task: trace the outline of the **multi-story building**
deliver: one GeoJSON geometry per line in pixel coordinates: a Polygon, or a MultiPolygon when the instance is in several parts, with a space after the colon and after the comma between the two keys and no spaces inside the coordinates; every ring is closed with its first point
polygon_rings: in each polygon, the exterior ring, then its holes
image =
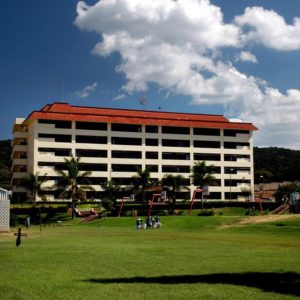
{"type": "MultiPolygon", "coordinates": [[[[63,165],[64,159],[72,156],[81,157],[82,169],[92,171],[89,181],[98,193],[87,196],[101,199],[101,183],[111,179],[118,185],[131,185],[131,177],[136,174],[138,168],[150,170],[152,178],[160,180],[167,174],[182,175],[186,180],[186,185],[190,187],[191,194],[195,187],[190,183],[191,169],[196,161],[205,161],[207,165],[213,165],[217,182],[217,186],[211,186],[208,199],[218,200],[243,199],[241,189],[254,187],[253,174],[253,131],[257,129],[253,124],[238,122],[231,122],[223,116],[219,115],[196,114],[102,108],[72,106],[66,103],[55,103],[44,106],[40,111],[34,111],[25,119],[17,119],[13,129],[12,178],[13,198],[26,199],[26,191],[18,185],[20,179],[30,173],[37,173],[41,176],[46,176],[48,180],[45,184],[49,187],[54,185],[58,175],[53,167],[63,165]]],[[[54,192],[48,189],[45,192],[49,201],[54,198],[54,192]]]]}

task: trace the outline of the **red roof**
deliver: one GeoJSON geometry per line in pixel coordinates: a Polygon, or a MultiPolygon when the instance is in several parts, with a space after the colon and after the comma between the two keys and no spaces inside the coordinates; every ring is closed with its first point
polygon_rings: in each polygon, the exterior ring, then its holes
{"type": "Polygon", "coordinates": [[[40,111],[34,111],[28,116],[27,120],[34,119],[64,120],[77,121],[99,122],[116,123],[141,124],[146,125],[178,126],[185,127],[212,128],[247,130],[258,130],[255,126],[250,123],[231,122],[222,115],[194,114],[184,113],[152,111],[121,109],[101,108],[77,106],[72,106],[66,103],[59,103],[46,104],[40,111]]]}

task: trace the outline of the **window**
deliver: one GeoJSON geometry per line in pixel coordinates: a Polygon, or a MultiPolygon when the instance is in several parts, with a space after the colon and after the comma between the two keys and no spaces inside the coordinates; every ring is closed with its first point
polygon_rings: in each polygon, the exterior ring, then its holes
{"type": "Polygon", "coordinates": [[[15,145],[27,145],[27,140],[25,139],[21,139],[18,141],[17,139],[18,143],[15,145]]]}
{"type": "Polygon", "coordinates": [[[194,135],[201,135],[216,136],[220,136],[220,129],[204,128],[194,128],[194,135]]]}
{"type": "Polygon", "coordinates": [[[221,192],[210,192],[209,195],[205,196],[206,199],[221,200],[221,192]]]}
{"type": "Polygon", "coordinates": [[[250,180],[245,180],[237,179],[239,180],[233,179],[225,179],[225,186],[239,186],[237,185],[243,183],[250,184],[250,180]]]}
{"type": "Polygon", "coordinates": [[[111,143],[117,145],[142,145],[142,139],[140,138],[134,138],[112,137],[111,139],[111,143]]]}
{"type": "MultiPolygon", "coordinates": [[[[77,180],[78,184],[89,184],[98,185],[103,183],[107,181],[107,178],[105,177],[78,177],[77,180]]],[[[57,181],[63,178],[60,176],[40,176],[37,178],[41,179],[45,179],[48,181],[57,181]]]]}
{"type": "Polygon", "coordinates": [[[145,130],[146,128],[146,133],[158,133],[158,126],[146,125],[145,130]]]}
{"type": "Polygon", "coordinates": [[[79,177],[78,180],[78,184],[82,184],[82,185],[86,184],[93,185],[99,185],[104,184],[107,180],[107,178],[105,177],[79,177]]]}
{"type": "Polygon", "coordinates": [[[165,173],[190,173],[190,167],[188,166],[167,165],[163,165],[162,168],[162,172],[165,173]]]}
{"type": "Polygon", "coordinates": [[[107,129],[107,123],[95,122],[76,122],[76,129],[87,130],[99,130],[106,131],[107,129]]]}
{"type": "Polygon", "coordinates": [[[60,170],[66,170],[66,166],[65,163],[61,162],[44,162],[40,161],[39,163],[38,161],[38,166],[45,167],[56,168],[60,170]]]}
{"type": "Polygon", "coordinates": [[[192,181],[188,178],[183,178],[182,181],[182,185],[185,186],[190,186],[191,182],[192,181]]]}
{"type": "Polygon", "coordinates": [[[131,164],[133,165],[129,164],[112,164],[112,171],[115,172],[137,172],[138,169],[141,169],[141,165],[131,164]]]}
{"type": "Polygon", "coordinates": [[[158,159],[158,152],[154,152],[148,151],[146,153],[146,159],[158,159]]]}
{"type": "Polygon", "coordinates": [[[221,159],[221,155],[219,154],[203,153],[194,153],[194,160],[203,161],[220,161],[221,159]]]}
{"type": "Polygon", "coordinates": [[[92,136],[76,135],[76,143],[82,143],[99,144],[107,144],[107,137],[103,136],[92,136]]]}
{"type": "Polygon", "coordinates": [[[162,159],[169,160],[190,160],[190,155],[189,153],[185,153],[169,152],[163,152],[162,155],[162,159]]]}
{"type": "Polygon", "coordinates": [[[237,130],[229,129],[225,129],[224,132],[224,136],[230,136],[234,137],[238,135],[236,134],[249,134],[249,131],[247,130],[237,130]]]}
{"type": "Polygon", "coordinates": [[[237,160],[237,156],[233,154],[225,154],[224,157],[224,161],[236,161],[237,160]]]}
{"type": "Polygon", "coordinates": [[[134,159],[141,159],[142,157],[142,152],[138,151],[121,151],[113,150],[112,153],[112,158],[117,158],[134,159]]]}
{"type": "Polygon", "coordinates": [[[218,141],[200,141],[196,140],[195,142],[194,140],[194,147],[199,148],[220,148],[220,142],[218,141]]]}
{"type": "Polygon", "coordinates": [[[41,133],[37,136],[40,138],[50,138],[55,140],[55,142],[61,142],[70,143],[72,140],[71,135],[55,134],[43,134],[41,133]]]}
{"type": "Polygon", "coordinates": [[[190,134],[190,128],[186,127],[181,127],[167,126],[163,126],[162,129],[162,133],[167,134],[190,134]]]}
{"type": "Polygon", "coordinates": [[[248,167],[235,167],[233,168],[229,167],[225,167],[224,172],[226,174],[234,174],[241,173],[250,174],[250,168],[248,167]]]}
{"type": "Polygon", "coordinates": [[[71,129],[72,127],[72,122],[70,121],[68,121],[52,120],[40,119],[38,121],[39,124],[51,124],[55,125],[55,128],[66,129],[71,129]]]}
{"type": "Polygon", "coordinates": [[[61,176],[38,176],[39,181],[40,180],[44,180],[42,179],[49,181],[55,181],[62,178],[61,176]]]}
{"type": "Polygon", "coordinates": [[[159,172],[158,169],[158,165],[146,165],[146,169],[150,172],[159,172]]]}
{"type": "Polygon", "coordinates": [[[221,180],[219,179],[214,179],[212,186],[221,186],[221,180]]]}
{"type": "Polygon", "coordinates": [[[234,200],[234,199],[238,199],[238,197],[242,194],[238,192],[233,192],[229,193],[231,192],[226,192],[225,195],[225,199],[234,200]]]}
{"type": "Polygon", "coordinates": [[[107,156],[107,151],[105,150],[97,150],[81,149],[76,149],[76,156],[81,157],[102,157],[106,158],[107,156]]]}
{"type": "Polygon", "coordinates": [[[227,149],[236,149],[240,147],[249,147],[250,145],[249,143],[237,142],[224,142],[224,148],[227,149]]]}
{"type": "Polygon", "coordinates": [[[213,166],[207,166],[208,169],[211,173],[216,174],[220,174],[221,172],[221,167],[213,166]]]}
{"type": "Polygon", "coordinates": [[[147,138],[146,141],[146,146],[158,146],[158,139],[153,139],[147,138]]]}
{"type": "Polygon", "coordinates": [[[190,193],[188,192],[184,192],[180,191],[182,192],[178,191],[180,192],[176,192],[176,199],[179,199],[188,200],[189,202],[190,198],[190,193]]]}
{"type": "Polygon", "coordinates": [[[71,149],[55,148],[47,148],[39,147],[38,150],[40,153],[52,153],[56,156],[62,156],[66,157],[71,155],[71,149]]]}
{"type": "MultiPolygon", "coordinates": [[[[83,171],[107,171],[107,165],[105,164],[86,163],[80,163],[79,165],[79,169],[83,171]]],[[[66,170],[66,164],[63,162],[38,162],[38,166],[44,166],[49,167],[56,168],[60,170],[66,170]]]]}
{"type": "Polygon", "coordinates": [[[250,161],[250,155],[241,155],[229,154],[225,154],[224,156],[224,160],[227,161],[238,161],[236,160],[242,159],[250,161]]]}
{"type": "Polygon", "coordinates": [[[82,171],[107,171],[107,164],[103,164],[87,163],[80,163],[79,165],[79,169],[82,171]]]}
{"type": "Polygon", "coordinates": [[[116,178],[112,178],[112,181],[114,185],[132,185],[132,179],[130,178],[122,178],[118,177],[116,178]]]}
{"type": "Polygon", "coordinates": [[[141,125],[129,124],[124,124],[112,123],[111,125],[111,129],[112,131],[129,132],[142,132],[142,127],[141,125]]]}
{"type": "Polygon", "coordinates": [[[169,147],[190,147],[190,141],[188,140],[175,140],[167,139],[163,139],[162,142],[162,146],[169,147]]]}

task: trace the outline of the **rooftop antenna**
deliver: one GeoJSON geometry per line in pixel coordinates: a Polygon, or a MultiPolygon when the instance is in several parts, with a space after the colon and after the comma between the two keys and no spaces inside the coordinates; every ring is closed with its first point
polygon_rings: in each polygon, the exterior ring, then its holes
{"type": "Polygon", "coordinates": [[[64,100],[64,91],[65,87],[64,76],[62,79],[61,94],[61,102],[65,101],[64,100]]]}
{"type": "Polygon", "coordinates": [[[139,99],[139,102],[142,106],[144,110],[145,110],[147,103],[147,98],[145,96],[141,96],[139,99]]]}

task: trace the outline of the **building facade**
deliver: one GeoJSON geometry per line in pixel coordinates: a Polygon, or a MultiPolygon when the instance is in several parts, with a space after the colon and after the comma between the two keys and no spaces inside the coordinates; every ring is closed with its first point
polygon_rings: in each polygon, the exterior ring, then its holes
{"type": "Polygon", "coordinates": [[[10,219],[10,200],[11,192],[6,190],[2,188],[0,188],[0,232],[4,232],[9,231],[10,219]]]}
{"type": "MultiPolygon", "coordinates": [[[[180,174],[186,179],[186,183],[192,193],[195,188],[191,183],[190,177],[192,167],[196,161],[205,161],[208,166],[213,164],[217,186],[210,186],[208,199],[217,200],[243,200],[243,189],[249,189],[254,186],[253,175],[253,133],[257,128],[249,123],[231,122],[223,116],[217,115],[194,114],[100,108],[72,106],[66,103],[55,103],[44,106],[40,111],[34,111],[25,119],[16,119],[13,129],[12,178],[13,199],[25,200],[27,192],[19,185],[20,179],[30,173],[37,173],[41,176],[46,176],[48,180],[44,184],[49,187],[54,185],[58,175],[54,170],[55,166],[63,168],[64,159],[72,156],[81,157],[82,171],[92,171],[89,181],[97,192],[87,196],[101,199],[101,184],[111,179],[116,184],[124,186],[130,186],[132,176],[136,174],[138,168],[150,170],[151,178],[159,180],[169,174],[176,175],[180,174]]],[[[45,188],[45,196],[49,200],[54,199],[54,192],[45,188]]]]}

